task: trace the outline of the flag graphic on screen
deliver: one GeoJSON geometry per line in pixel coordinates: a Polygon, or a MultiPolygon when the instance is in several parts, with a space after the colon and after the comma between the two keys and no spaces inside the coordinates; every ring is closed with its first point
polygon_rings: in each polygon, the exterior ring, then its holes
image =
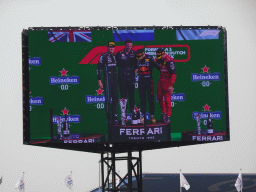
{"type": "Polygon", "coordinates": [[[180,29],[182,30],[176,30],[176,36],[177,40],[204,40],[215,39],[219,39],[219,34],[220,30],[214,29],[215,30],[208,29],[204,30],[200,29],[188,30],[184,30],[180,29]]]}
{"type": "Polygon", "coordinates": [[[126,41],[124,40],[129,39],[133,41],[154,41],[154,30],[113,30],[113,37],[114,41],[126,41]]]}
{"type": "Polygon", "coordinates": [[[91,33],[91,31],[82,31],[78,30],[80,31],[48,31],[48,38],[49,42],[92,42],[91,33]]]}
{"type": "Polygon", "coordinates": [[[84,31],[82,32],[78,31],[76,32],[77,31],[73,32],[74,36],[74,42],[90,42],[92,41],[91,36],[91,32],[89,31],[84,31]]]}

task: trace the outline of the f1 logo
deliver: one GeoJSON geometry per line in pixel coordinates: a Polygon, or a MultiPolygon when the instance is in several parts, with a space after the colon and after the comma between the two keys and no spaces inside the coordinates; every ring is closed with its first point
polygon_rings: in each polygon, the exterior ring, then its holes
{"type": "Polygon", "coordinates": [[[205,30],[199,35],[201,36],[205,36],[209,35],[213,36],[217,36],[220,31],[221,30],[205,30]]]}

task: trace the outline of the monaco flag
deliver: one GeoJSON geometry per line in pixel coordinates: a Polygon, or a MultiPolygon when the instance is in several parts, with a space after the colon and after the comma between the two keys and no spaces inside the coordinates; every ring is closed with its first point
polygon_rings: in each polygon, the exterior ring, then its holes
{"type": "Polygon", "coordinates": [[[180,171],[180,187],[184,187],[187,191],[190,187],[190,186],[188,182],[182,173],[180,171]]]}
{"type": "Polygon", "coordinates": [[[243,186],[242,181],[242,177],[241,170],[236,181],[235,186],[238,192],[242,191],[243,186]]]}
{"type": "Polygon", "coordinates": [[[71,191],[73,186],[73,181],[70,173],[64,180],[64,183],[71,191]]]}
{"type": "Polygon", "coordinates": [[[20,192],[25,192],[24,181],[24,172],[21,177],[17,182],[15,186],[15,189],[19,189],[20,192]]]}

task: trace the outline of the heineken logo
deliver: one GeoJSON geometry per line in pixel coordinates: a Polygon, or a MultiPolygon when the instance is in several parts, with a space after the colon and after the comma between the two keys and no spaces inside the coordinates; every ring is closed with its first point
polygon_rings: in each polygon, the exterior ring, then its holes
{"type": "Polygon", "coordinates": [[[185,94],[183,93],[180,93],[176,94],[171,94],[171,101],[185,101],[185,94]]]}
{"type": "Polygon", "coordinates": [[[210,119],[221,119],[222,117],[222,113],[221,111],[209,112],[202,112],[194,111],[196,112],[192,112],[192,117],[195,121],[196,120],[196,116],[199,115],[200,115],[200,119],[208,119],[208,114],[210,114],[210,119]]]}
{"type": "MultiPolygon", "coordinates": [[[[172,101],[177,101],[182,102],[180,101],[185,101],[185,94],[183,93],[179,93],[177,94],[171,94],[171,101],[174,102],[172,101]]],[[[156,96],[156,100],[158,103],[157,94],[156,96]]],[[[163,99],[165,100],[164,96],[163,99]]]]}
{"type": "Polygon", "coordinates": [[[191,80],[196,82],[199,81],[210,81],[208,80],[216,81],[220,81],[220,73],[204,74],[192,73],[191,76],[191,80]]]}
{"type": "MultiPolygon", "coordinates": [[[[71,116],[67,116],[67,121],[70,123],[80,123],[81,121],[81,116],[79,115],[69,115],[71,116]]],[[[60,118],[62,121],[63,123],[65,120],[65,116],[58,116],[54,115],[53,118],[53,124],[57,124],[57,118],[60,118]]]]}
{"type": "Polygon", "coordinates": [[[85,102],[88,104],[97,103],[101,103],[105,102],[105,96],[97,96],[87,95],[85,99],[85,102]]]}
{"type": "Polygon", "coordinates": [[[192,73],[191,76],[191,81],[197,82],[198,81],[220,81],[220,75],[221,77],[220,73],[216,72],[212,73],[209,73],[209,69],[211,69],[206,65],[202,68],[200,69],[202,69],[202,73],[198,74],[199,73],[192,73]]]}
{"type": "Polygon", "coordinates": [[[78,76],[66,77],[61,77],[51,76],[53,77],[49,77],[49,84],[53,85],[60,84],[79,84],[79,78],[78,76]]]}
{"type": "Polygon", "coordinates": [[[43,97],[36,97],[34,98],[30,98],[29,100],[29,104],[32,105],[43,105],[43,97]]]}
{"type": "Polygon", "coordinates": [[[29,58],[29,65],[32,65],[37,66],[41,65],[41,58],[39,57],[35,57],[33,58],[29,58]]]}
{"type": "Polygon", "coordinates": [[[79,76],[69,76],[67,75],[68,71],[63,68],[60,72],[59,70],[61,77],[51,76],[49,78],[49,83],[50,85],[63,84],[79,84],[79,76]],[[66,77],[63,77],[64,76],[66,77]]]}

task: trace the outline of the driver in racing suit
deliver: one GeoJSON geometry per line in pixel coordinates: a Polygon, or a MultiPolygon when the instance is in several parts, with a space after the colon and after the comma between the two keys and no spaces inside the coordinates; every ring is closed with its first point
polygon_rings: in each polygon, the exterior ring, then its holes
{"type": "Polygon", "coordinates": [[[143,116],[144,114],[144,120],[146,116],[146,108],[147,104],[146,100],[146,96],[148,97],[149,109],[151,121],[155,125],[156,121],[154,117],[154,86],[153,82],[152,71],[154,67],[158,69],[159,71],[159,67],[154,61],[151,55],[145,55],[143,49],[139,49],[136,53],[137,65],[139,76],[138,87],[141,103],[141,109],[143,116]]]}
{"type": "Polygon", "coordinates": [[[111,124],[111,119],[114,124],[118,124],[117,104],[118,102],[118,85],[116,69],[116,61],[114,53],[115,46],[115,42],[109,42],[107,46],[108,52],[102,55],[99,60],[98,66],[96,72],[97,70],[98,85],[100,89],[103,89],[103,85],[101,81],[101,72],[103,69],[104,73],[104,78],[105,98],[105,107],[107,118],[108,124],[111,124]],[[112,97],[112,109],[110,110],[110,103],[112,97]],[[111,111],[112,110],[112,120],[111,117],[111,111]]]}
{"type": "Polygon", "coordinates": [[[157,98],[159,102],[162,113],[162,121],[165,123],[170,123],[171,109],[172,109],[171,102],[171,93],[173,89],[173,86],[175,82],[176,76],[175,64],[172,58],[166,54],[162,48],[159,48],[156,52],[156,57],[155,61],[160,67],[160,75],[158,83],[157,92],[157,98]]]}

